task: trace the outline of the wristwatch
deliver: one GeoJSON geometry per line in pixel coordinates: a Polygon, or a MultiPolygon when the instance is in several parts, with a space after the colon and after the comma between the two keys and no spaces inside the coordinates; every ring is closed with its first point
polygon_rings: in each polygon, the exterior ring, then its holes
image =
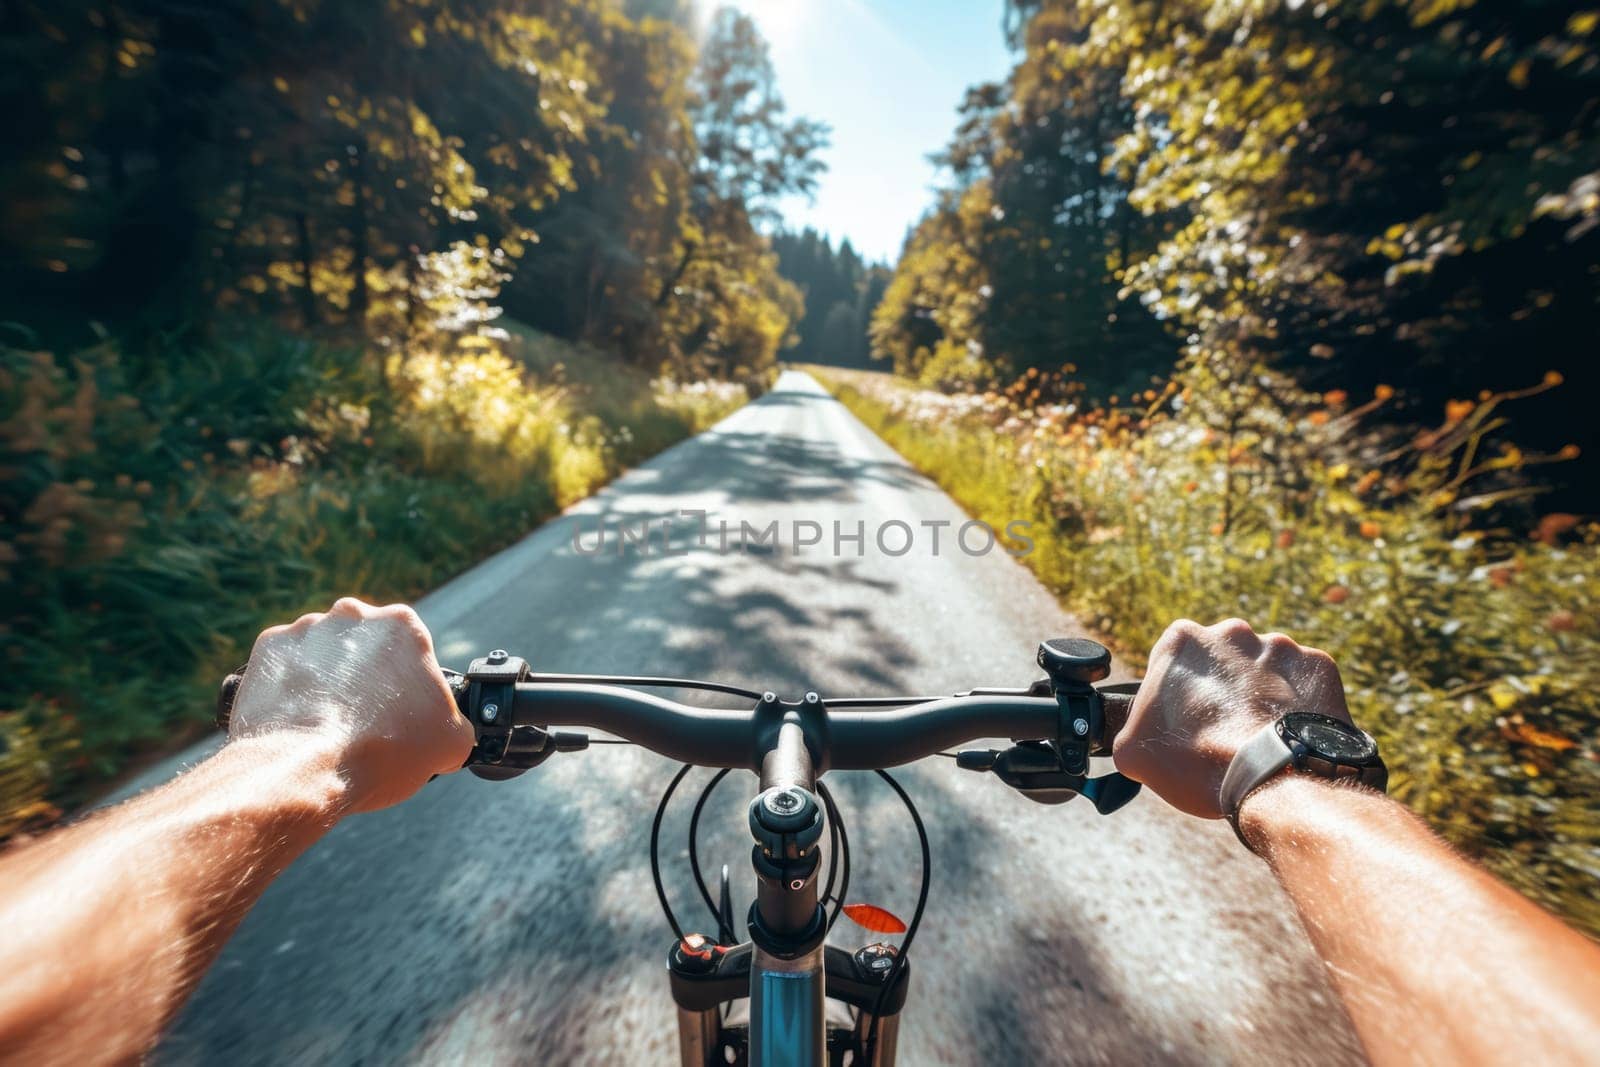
{"type": "Polygon", "coordinates": [[[1388,774],[1372,737],[1347,722],[1315,712],[1292,712],[1263,727],[1239,748],[1226,771],[1219,794],[1221,809],[1243,843],[1250,847],[1240,831],[1238,817],[1240,805],[1253,792],[1287,768],[1326,779],[1356,778],[1361,784],[1382,792],[1386,789],[1388,774]]]}

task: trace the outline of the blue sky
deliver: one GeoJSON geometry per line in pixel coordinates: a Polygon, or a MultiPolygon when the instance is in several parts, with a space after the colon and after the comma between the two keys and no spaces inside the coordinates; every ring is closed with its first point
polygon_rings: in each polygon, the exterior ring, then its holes
{"type": "Polygon", "coordinates": [[[831,170],[823,178],[813,205],[797,199],[783,204],[786,221],[795,228],[809,224],[838,238],[847,237],[868,258],[894,259],[907,229],[930,203],[935,172],[925,156],[944,147],[956,123],[956,109],[968,84],[1005,77],[1011,64],[1001,31],[1004,0],[731,0],[733,5],[753,16],[769,41],[780,90],[790,110],[830,124],[833,144],[825,156],[831,170]]]}

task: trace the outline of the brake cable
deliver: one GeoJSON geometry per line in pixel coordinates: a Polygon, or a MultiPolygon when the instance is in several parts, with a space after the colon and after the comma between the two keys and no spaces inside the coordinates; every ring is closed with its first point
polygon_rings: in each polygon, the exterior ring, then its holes
{"type": "MultiPolygon", "coordinates": [[[[817,784],[831,828],[836,831],[837,841],[832,855],[825,899],[832,894],[832,887],[836,871],[842,875],[838,895],[832,897],[833,910],[827,921],[827,931],[831,932],[847,899],[850,874],[850,852],[847,832],[842,815],[825,783],[819,780],[817,784]]],[[[830,843],[834,839],[831,830],[830,843]]]]}
{"type": "Polygon", "coordinates": [[[661,825],[671,797],[681,782],[694,765],[685,763],[668,784],[658,804],[651,828],[650,853],[652,878],[659,902],[669,925],[680,942],[684,940],[684,933],[671,908],[662,880],[659,859],[659,842],[661,825]]]}
{"type": "Polygon", "coordinates": [[[874,772],[889,785],[900,798],[911,816],[917,832],[921,854],[921,881],[918,900],[892,967],[880,989],[874,1005],[873,1018],[866,1044],[865,1060],[868,1064],[874,1061],[883,1005],[888,992],[894,985],[904,968],[909,951],[919,927],[929,895],[931,880],[931,851],[925,827],[915,804],[897,780],[885,770],[878,769],[874,772]]]}
{"type": "Polygon", "coordinates": [[[526,681],[532,684],[546,683],[553,684],[593,684],[643,688],[668,688],[722,693],[747,698],[759,702],[764,698],[764,693],[724,683],[690,679],[648,676],[622,676],[533,672],[526,681]]]}
{"type": "Polygon", "coordinates": [[[730,772],[732,768],[724,768],[716,773],[702,791],[694,807],[689,824],[689,856],[694,880],[702,898],[713,916],[720,922],[717,906],[713,901],[699,863],[698,838],[699,824],[703,810],[714,790],[730,772]]]}

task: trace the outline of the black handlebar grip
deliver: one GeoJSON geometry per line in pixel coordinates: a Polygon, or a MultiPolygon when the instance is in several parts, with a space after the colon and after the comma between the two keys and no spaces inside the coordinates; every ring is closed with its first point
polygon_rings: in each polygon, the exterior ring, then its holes
{"type": "Polygon", "coordinates": [[[1103,716],[1102,735],[1096,742],[1095,755],[1110,755],[1117,736],[1126,724],[1139,689],[1139,682],[1129,682],[1102,686],[1097,689],[1102,698],[1103,716]]]}
{"type": "Polygon", "coordinates": [[[236,671],[226,676],[219,687],[216,700],[214,721],[217,727],[225,732],[229,730],[235,701],[246,667],[242,666],[236,671]]]}

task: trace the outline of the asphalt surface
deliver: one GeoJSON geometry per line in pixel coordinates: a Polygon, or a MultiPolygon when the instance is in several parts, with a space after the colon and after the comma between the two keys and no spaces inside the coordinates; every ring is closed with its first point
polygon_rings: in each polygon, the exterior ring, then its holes
{"type": "MultiPolygon", "coordinates": [[[[1081,630],[1019,564],[999,550],[970,556],[953,541],[966,516],[804,374],[787,372],[773,392],[704,434],[673,448],[418,604],[448,667],[499,646],[529,657],[537,669],[701,676],[797,695],[937,693],[1031,681],[1037,641],[1081,630]],[[597,531],[599,518],[678,520],[664,553],[660,526],[648,551],[597,531]],[[834,521],[848,535],[864,522],[864,544],[831,542],[834,521]],[[778,545],[757,544],[755,534],[777,520],[778,545]],[[945,521],[937,555],[923,523],[945,521]],[[705,546],[695,525],[686,508],[708,513],[705,546]],[[814,531],[795,522],[821,524],[822,544],[795,547],[814,531]]],[[[675,766],[637,748],[599,745],[502,784],[453,774],[395,810],[348,819],[281,878],[250,914],[156,1054],[162,1064],[672,1063],[677,1041],[662,962],[672,939],[651,891],[647,844],[654,804],[675,766]]],[[[1243,853],[1224,826],[1187,819],[1149,795],[1102,819],[1085,801],[1044,808],[1010,793],[1000,782],[932,759],[903,773],[932,836],[934,873],[901,1040],[902,1064],[1338,1063],[1361,1060],[1356,1042],[1291,909],[1262,864],[1243,853]]],[[[867,773],[830,775],[850,829],[853,898],[910,915],[919,875],[915,836],[895,797],[867,773]]],[[[716,794],[703,855],[733,868],[736,913],[749,902],[748,833],[741,825],[755,777],[736,772],[716,794]]],[[[686,866],[687,795],[668,819],[664,852],[674,899],[689,928],[712,926],[693,904],[686,866]]],[[[834,942],[854,946],[870,938],[841,920],[834,942]]]]}

